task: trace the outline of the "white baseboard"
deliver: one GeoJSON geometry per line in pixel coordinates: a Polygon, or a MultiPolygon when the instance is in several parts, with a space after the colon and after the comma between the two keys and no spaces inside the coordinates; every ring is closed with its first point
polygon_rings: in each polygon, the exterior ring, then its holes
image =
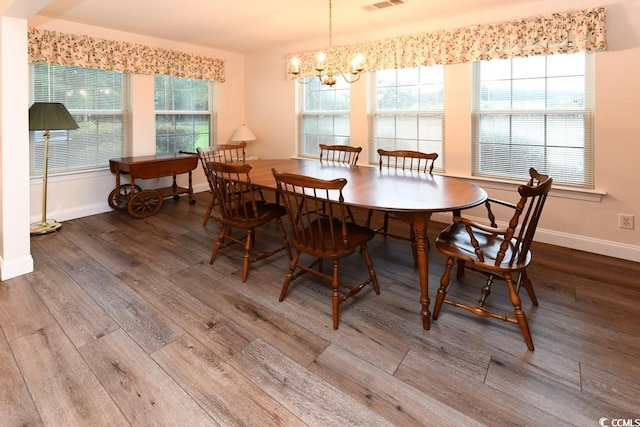
{"type": "MultiPolygon", "coordinates": [[[[622,259],[636,262],[640,262],[640,246],[626,244],[583,236],[544,229],[539,227],[536,231],[535,240],[542,243],[546,243],[568,248],[622,259]]],[[[439,213],[432,216],[432,220],[447,223],[451,221],[451,213],[439,213]]],[[[486,221],[486,219],[469,217],[478,221],[486,221]]]]}
{"type": "MultiPolygon", "coordinates": [[[[90,205],[78,206],[71,209],[59,210],[47,213],[47,218],[52,218],[60,222],[108,212],[112,210],[112,209],[107,202],[102,202],[90,205]]],[[[32,217],[32,222],[38,221],[39,218],[34,220],[32,217]]]]}
{"type": "Polygon", "coordinates": [[[623,259],[636,262],[640,262],[640,246],[626,244],[581,236],[538,228],[536,232],[535,240],[541,242],[597,254],[623,259]]]}
{"type": "Polygon", "coordinates": [[[33,272],[34,270],[34,264],[33,259],[31,255],[7,262],[0,260],[0,280],[2,281],[6,280],[22,275],[33,272]]]}

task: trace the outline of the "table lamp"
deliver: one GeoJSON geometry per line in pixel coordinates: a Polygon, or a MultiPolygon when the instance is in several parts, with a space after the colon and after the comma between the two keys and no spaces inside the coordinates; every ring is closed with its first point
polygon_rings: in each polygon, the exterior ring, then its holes
{"type": "Polygon", "coordinates": [[[246,124],[242,124],[239,128],[238,127],[232,136],[231,141],[237,142],[238,141],[246,142],[247,141],[251,141],[257,139],[253,133],[246,124]]]}
{"type": "Polygon", "coordinates": [[[64,105],[60,103],[40,102],[35,102],[29,109],[29,131],[44,130],[44,150],[43,173],[42,221],[31,224],[30,229],[30,234],[35,235],[45,234],[53,232],[60,228],[62,224],[54,220],[47,220],[46,216],[47,194],[48,162],[48,153],[50,134],[50,130],[71,130],[79,127],[64,105]]]}

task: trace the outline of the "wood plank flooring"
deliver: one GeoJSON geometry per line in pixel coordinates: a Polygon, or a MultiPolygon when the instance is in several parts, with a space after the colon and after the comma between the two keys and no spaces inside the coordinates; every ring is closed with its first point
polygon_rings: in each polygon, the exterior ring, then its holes
{"type": "MultiPolygon", "coordinates": [[[[315,278],[304,276],[294,281],[284,302],[277,301],[288,262],[285,252],[251,265],[248,282],[241,283],[241,250],[235,246],[223,250],[213,266],[207,262],[219,227],[212,219],[205,228],[201,225],[209,194],[199,193],[195,205],[168,199],[158,214],[138,221],[122,210],[69,221],[56,234],[32,238],[35,272],[0,283],[0,426],[201,426],[347,426],[522,425],[545,426],[597,426],[600,419],[640,419],[640,264],[542,244],[534,245],[534,261],[529,271],[541,305],[534,308],[523,294],[536,351],[528,352],[516,325],[476,317],[446,305],[429,332],[421,329],[418,278],[407,242],[379,236],[369,245],[381,288],[379,297],[368,287],[341,307],[340,329],[332,330],[330,289],[315,278]]],[[[469,273],[449,291],[473,300],[478,298],[482,277],[469,273]]],[[[430,252],[430,295],[433,300],[445,259],[433,248],[430,252]]],[[[342,265],[343,275],[357,278],[367,274],[357,253],[342,265]]],[[[278,245],[277,227],[273,224],[257,231],[257,243],[269,247],[278,245]]],[[[510,309],[506,293],[497,282],[488,304],[510,309]]],[[[432,242],[442,224],[433,223],[430,232],[432,242]]],[[[399,223],[397,232],[407,232],[399,223]]]]}

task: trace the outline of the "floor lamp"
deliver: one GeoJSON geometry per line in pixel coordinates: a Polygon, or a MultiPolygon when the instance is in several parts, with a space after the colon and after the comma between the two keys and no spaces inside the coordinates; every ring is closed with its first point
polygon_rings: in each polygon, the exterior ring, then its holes
{"type": "Polygon", "coordinates": [[[31,235],[37,235],[50,233],[55,231],[63,225],[55,220],[47,220],[46,214],[47,198],[48,158],[48,154],[50,134],[50,130],[71,130],[79,127],[64,105],[60,103],[36,102],[29,108],[29,131],[44,130],[44,150],[43,173],[42,221],[31,224],[30,231],[31,235]]]}

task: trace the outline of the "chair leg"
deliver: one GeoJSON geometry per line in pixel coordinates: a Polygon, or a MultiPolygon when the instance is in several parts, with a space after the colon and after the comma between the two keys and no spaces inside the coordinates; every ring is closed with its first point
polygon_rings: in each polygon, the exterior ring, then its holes
{"type": "Polygon", "coordinates": [[[364,256],[365,262],[368,268],[370,278],[374,288],[375,294],[380,295],[379,285],[377,280],[377,276],[373,267],[372,259],[368,251],[367,245],[363,243],[361,246],[361,251],[364,256]]]}
{"type": "Polygon", "coordinates": [[[386,211],[384,214],[383,227],[382,226],[383,234],[386,238],[388,230],[389,215],[386,211]]]}
{"type": "Polygon", "coordinates": [[[528,349],[533,352],[534,348],[531,334],[530,332],[527,319],[521,305],[521,300],[516,290],[511,273],[504,273],[504,278],[507,284],[509,294],[509,298],[514,308],[514,312],[517,322],[520,327],[523,337],[528,349]]]}
{"type": "Polygon", "coordinates": [[[292,258],[292,254],[289,242],[287,238],[285,230],[281,218],[277,218],[277,221],[281,237],[286,251],[289,259],[290,261],[292,258]]]}
{"type": "Polygon", "coordinates": [[[530,280],[527,275],[526,270],[521,271],[521,284],[526,290],[534,306],[538,306],[538,301],[533,288],[530,280]]]}
{"type": "Polygon", "coordinates": [[[435,321],[438,317],[441,309],[445,299],[447,290],[450,280],[450,274],[454,264],[454,260],[453,257],[448,257],[445,269],[440,281],[440,286],[437,292],[436,299],[434,306],[432,317],[435,321]]]}
{"type": "Polygon", "coordinates": [[[368,228],[370,228],[371,221],[373,213],[373,210],[371,209],[369,209],[367,216],[367,218],[364,226],[368,228]]]}
{"type": "Polygon", "coordinates": [[[283,301],[286,295],[289,286],[294,276],[294,272],[298,263],[301,253],[300,251],[296,251],[296,253],[292,260],[291,259],[289,270],[285,278],[281,292],[279,298],[279,302],[283,301]]]}
{"type": "Polygon", "coordinates": [[[479,301],[478,302],[479,307],[483,307],[487,299],[491,292],[491,288],[494,277],[495,276],[491,275],[488,278],[486,283],[481,290],[481,296],[479,301]]]}
{"type": "Polygon", "coordinates": [[[212,197],[210,202],[205,213],[205,216],[203,222],[203,226],[206,226],[213,210],[215,203],[216,198],[214,194],[212,194],[212,197]]]}
{"type": "Polygon", "coordinates": [[[356,224],[355,218],[350,207],[348,205],[347,207],[347,211],[349,218],[353,224],[356,224]]]}
{"type": "Polygon", "coordinates": [[[250,228],[247,232],[245,244],[245,253],[243,259],[242,282],[246,282],[248,277],[248,273],[250,261],[250,252],[252,245],[254,241],[254,230],[250,228]]]}
{"type": "Polygon", "coordinates": [[[465,266],[465,261],[461,259],[458,259],[457,264],[458,264],[456,277],[458,280],[462,278],[464,276],[465,266]]]}
{"type": "Polygon", "coordinates": [[[333,262],[333,274],[332,285],[333,289],[332,298],[333,325],[333,329],[336,330],[338,329],[339,319],[339,315],[340,295],[339,290],[340,286],[339,275],[339,259],[334,257],[333,262]]]}
{"type": "Polygon", "coordinates": [[[222,224],[220,228],[220,232],[219,233],[218,238],[213,248],[211,257],[209,263],[209,264],[213,264],[222,245],[229,227],[226,225],[222,224]]]}

